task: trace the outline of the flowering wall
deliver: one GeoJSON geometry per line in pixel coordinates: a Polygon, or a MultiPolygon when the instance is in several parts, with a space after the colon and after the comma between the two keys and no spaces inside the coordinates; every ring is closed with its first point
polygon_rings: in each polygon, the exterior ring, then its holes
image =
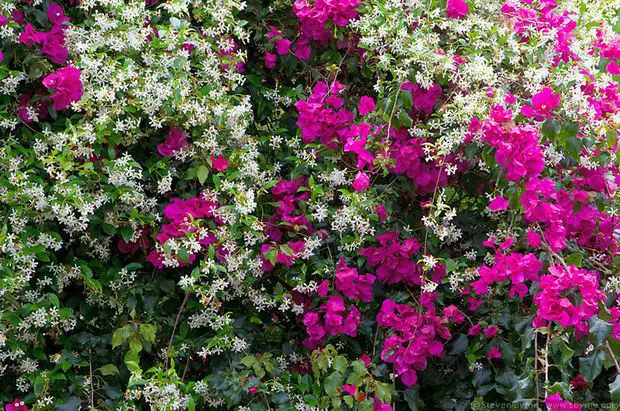
{"type": "Polygon", "coordinates": [[[609,408],[620,401],[620,183],[618,129],[620,125],[620,3],[616,0],[67,0],[0,0],[0,398],[7,411],[96,409],[101,410],[464,410],[513,405],[525,409],[609,408]]]}

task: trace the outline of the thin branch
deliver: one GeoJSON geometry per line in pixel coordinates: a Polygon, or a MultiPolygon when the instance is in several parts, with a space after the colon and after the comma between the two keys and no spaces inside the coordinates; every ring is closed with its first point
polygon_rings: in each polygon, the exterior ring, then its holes
{"type": "Polygon", "coordinates": [[[612,349],[609,343],[609,341],[606,341],[606,346],[611,356],[616,368],[617,372],[617,374],[620,374],[620,365],[615,355],[614,354],[612,349]]]}
{"type": "Polygon", "coordinates": [[[190,356],[188,351],[187,356],[186,363],[184,369],[181,379],[181,381],[184,381],[186,374],[188,370],[190,360],[190,356]]]}
{"type": "Polygon", "coordinates": [[[169,357],[173,341],[177,326],[179,322],[182,311],[189,299],[190,294],[186,292],[182,303],[180,307],[175,320],[167,349],[166,354],[164,361],[164,371],[167,371],[169,364],[169,357]]]}
{"type": "Polygon", "coordinates": [[[92,353],[89,349],[89,361],[90,391],[90,405],[91,409],[94,409],[94,388],[93,381],[92,360],[92,353]]]}
{"type": "Polygon", "coordinates": [[[539,360],[538,355],[538,334],[536,331],[534,334],[535,355],[534,374],[535,381],[536,395],[536,403],[538,407],[538,405],[540,397],[539,382],[538,371],[538,364],[539,360]]]}

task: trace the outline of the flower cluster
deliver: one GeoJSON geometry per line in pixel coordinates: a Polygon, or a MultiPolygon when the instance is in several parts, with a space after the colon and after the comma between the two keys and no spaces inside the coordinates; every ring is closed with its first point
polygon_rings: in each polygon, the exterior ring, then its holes
{"type": "Polygon", "coordinates": [[[427,367],[428,358],[433,357],[441,358],[444,354],[444,347],[441,339],[447,340],[451,338],[450,332],[440,318],[430,312],[423,314],[406,305],[398,304],[388,299],[383,301],[381,308],[377,315],[377,322],[378,326],[390,329],[390,335],[384,342],[381,358],[386,362],[394,364],[394,370],[405,385],[410,386],[417,383],[417,372],[422,371],[427,367]]]}
{"type": "Polygon", "coordinates": [[[370,0],[213,1],[0,0],[0,211],[0,401],[7,410],[153,409],[325,410],[468,409],[477,401],[578,409],[581,402],[620,402],[617,360],[620,355],[620,139],[620,44],[617,3],[552,0],[426,1],[370,0]]]}
{"type": "Polygon", "coordinates": [[[511,298],[518,294],[521,299],[528,293],[529,288],[525,282],[528,281],[532,282],[537,280],[542,267],[541,263],[534,254],[530,253],[524,255],[519,253],[504,254],[501,252],[497,252],[494,258],[494,263],[492,267],[484,265],[478,268],[479,279],[472,283],[472,287],[476,295],[483,296],[489,294],[489,286],[495,283],[501,283],[509,279],[512,285],[508,294],[511,298]]]}
{"type": "Polygon", "coordinates": [[[335,286],[337,290],[350,299],[357,299],[363,302],[371,302],[373,298],[373,284],[375,280],[375,276],[371,274],[360,275],[355,268],[348,267],[345,263],[343,259],[341,259],[338,264],[336,275],[335,286]]]}
{"type": "MultiPolygon", "coordinates": [[[[64,23],[70,21],[70,18],[64,14],[62,7],[52,1],[48,7],[46,13],[47,20],[51,25],[51,30],[44,32],[38,31],[33,27],[31,23],[26,23],[18,39],[19,42],[29,46],[40,45],[40,51],[49,56],[50,60],[57,64],[63,64],[67,60],[69,55],[68,50],[64,47],[66,26],[64,23]]],[[[19,24],[25,24],[22,20],[19,24]]]]}
{"type": "Polygon", "coordinates": [[[295,55],[301,59],[308,60],[311,50],[310,45],[313,40],[324,44],[334,38],[329,26],[342,27],[347,25],[349,21],[358,18],[358,13],[356,8],[360,6],[363,0],[345,0],[341,1],[319,0],[311,2],[307,0],[295,0],[292,6],[292,10],[299,23],[299,32],[300,36],[296,44],[296,48],[295,55]]]}
{"type": "Polygon", "coordinates": [[[347,308],[343,298],[337,295],[333,295],[328,298],[326,303],[320,307],[321,312],[309,312],[305,314],[303,320],[308,336],[304,341],[304,345],[311,349],[321,346],[324,340],[331,335],[345,334],[356,338],[361,316],[360,312],[354,304],[347,308]]]}
{"type": "Polygon", "coordinates": [[[534,300],[537,310],[537,316],[533,323],[537,327],[546,326],[548,322],[557,322],[565,328],[574,327],[577,335],[588,334],[588,320],[599,312],[599,302],[604,300],[604,294],[599,288],[599,280],[596,273],[591,272],[571,266],[565,267],[559,265],[549,266],[549,275],[542,275],[539,282],[540,291],[536,293],[534,300]]]}

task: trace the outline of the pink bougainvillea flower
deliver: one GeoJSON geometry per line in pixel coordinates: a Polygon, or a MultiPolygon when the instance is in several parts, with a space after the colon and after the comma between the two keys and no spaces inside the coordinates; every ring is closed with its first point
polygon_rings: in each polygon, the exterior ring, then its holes
{"type": "Polygon", "coordinates": [[[6,411],[28,411],[28,407],[27,406],[23,401],[18,398],[16,398],[10,403],[5,406],[6,411]]]}
{"type": "Polygon", "coordinates": [[[376,105],[374,101],[371,97],[367,96],[362,96],[360,100],[360,104],[358,106],[358,111],[359,115],[364,116],[369,113],[375,110],[376,109],[376,105]]]}
{"type": "Polygon", "coordinates": [[[530,247],[535,248],[539,247],[542,242],[542,237],[537,232],[530,230],[528,230],[527,235],[527,242],[530,247]]]}
{"type": "Polygon", "coordinates": [[[227,169],[228,167],[228,163],[225,157],[220,155],[221,156],[216,157],[212,155],[211,158],[212,167],[216,170],[219,171],[223,171],[227,169]]]}
{"type": "Polygon", "coordinates": [[[460,324],[464,322],[465,318],[464,316],[458,309],[455,305],[449,305],[443,309],[443,313],[444,317],[450,321],[454,322],[456,324],[460,324]]]}
{"type": "Polygon", "coordinates": [[[342,391],[343,391],[352,396],[355,396],[357,389],[356,385],[350,384],[346,384],[342,386],[342,391]]]}
{"type": "Polygon", "coordinates": [[[19,36],[17,41],[30,47],[34,43],[39,44],[41,41],[41,33],[37,32],[35,28],[29,23],[24,27],[24,31],[19,36]]]}
{"type": "Polygon", "coordinates": [[[506,238],[499,246],[499,248],[504,250],[510,248],[514,243],[514,239],[512,238],[506,238]]]}
{"type": "Polygon", "coordinates": [[[482,324],[476,324],[469,328],[468,333],[468,335],[472,336],[476,336],[480,334],[482,330],[483,326],[482,324]]]}
{"type": "Polygon", "coordinates": [[[483,330],[485,337],[490,338],[498,335],[498,326],[496,325],[491,325],[483,330]]]}
{"type": "Polygon", "coordinates": [[[620,65],[618,65],[618,63],[614,61],[611,61],[606,67],[606,69],[608,73],[613,75],[620,76],[620,65]]]}
{"type": "Polygon", "coordinates": [[[48,89],[56,90],[56,93],[51,96],[54,109],[59,110],[63,110],[70,106],[72,102],[76,102],[80,100],[83,94],[82,83],[80,79],[80,71],[68,64],[66,67],[60,69],[44,78],[43,85],[48,89]]]}
{"type": "Polygon", "coordinates": [[[544,168],[545,164],[542,149],[539,144],[539,133],[538,129],[530,125],[509,126],[513,116],[512,111],[499,105],[491,106],[490,119],[486,121],[482,127],[482,140],[496,149],[495,159],[506,172],[506,178],[510,181],[516,182],[524,178],[537,177],[544,168]]]}
{"type": "Polygon", "coordinates": [[[373,411],[393,411],[393,408],[389,404],[381,402],[378,398],[375,397],[374,400],[373,411]]]}
{"type": "MultiPolygon", "coordinates": [[[[373,154],[369,152],[366,148],[367,138],[363,136],[355,141],[352,135],[348,137],[348,138],[346,143],[344,147],[344,152],[353,152],[357,154],[357,168],[362,170],[365,166],[373,164],[374,159],[373,154]]],[[[357,126],[352,126],[351,129],[356,128],[360,128],[357,126]]]]}
{"type": "Polygon", "coordinates": [[[492,347],[489,351],[487,355],[487,357],[489,360],[500,359],[502,358],[502,356],[501,352],[498,347],[492,347]]]}
{"type": "Polygon", "coordinates": [[[542,275],[539,282],[539,289],[534,298],[534,303],[537,308],[537,316],[532,324],[536,327],[545,326],[546,322],[553,321],[565,328],[574,327],[577,333],[583,335],[589,333],[588,320],[599,313],[599,302],[605,301],[605,294],[599,287],[598,273],[576,268],[573,264],[567,268],[557,265],[548,267],[549,275],[542,275]]]}
{"type": "Polygon", "coordinates": [[[375,276],[371,274],[359,275],[357,269],[346,266],[344,259],[341,259],[338,264],[336,272],[336,289],[344,294],[347,298],[354,299],[358,299],[364,302],[370,302],[373,298],[373,285],[375,280],[375,276]]]}
{"type": "Polygon", "coordinates": [[[64,12],[61,6],[53,2],[51,2],[48,7],[46,14],[49,21],[54,25],[61,25],[62,23],[70,20],[70,18],[64,15],[64,12]]]}
{"type": "Polygon", "coordinates": [[[24,13],[23,11],[18,9],[14,9],[11,13],[10,17],[12,22],[13,21],[22,26],[26,24],[25,19],[24,13]]]}
{"type": "Polygon", "coordinates": [[[359,192],[363,191],[369,187],[370,183],[370,179],[367,174],[361,171],[359,171],[356,176],[353,185],[353,189],[354,187],[355,191],[359,192]]]}
{"type": "Polygon", "coordinates": [[[38,121],[43,120],[49,117],[48,107],[50,102],[46,92],[42,89],[38,89],[35,93],[27,92],[20,96],[17,114],[22,121],[29,124],[36,120],[30,116],[33,115],[38,121]]]}
{"type": "Polygon", "coordinates": [[[268,37],[269,40],[273,39],[274,37],[281,36],[284,34],[274,26],[268,26],[269,30],[268,37]]]}
{"type": "Polygon", "coordinates": [[[306,347],[310,349],[316,348],[322,345],[323,341],[330,335],[345,334],[356,338],[361,316],[361,314],[355,305],[350,305],[347,313],[347,307],[343,298],[337,295],[333,295],[328,298],[327,303],[320,307],[320,313],[310,311],[305,314],[303,320],[308,336],[303,342],[306,347]]]}
{"type": "Polygon", "coordinates": [[[65,16],[61,7],[55,3],[50,3],[47,12],[47,17],[53,25],[49,32],[39,32],[35,30],[33,26],[29,23],[25,26],[24,30],[18,38],[18,42],[31,46],[34,44],[40,44],[42,52],[48,55],[53,62],[58,64],[62,64],[68,59],[68,51],[64,46],[65,38],[63,22],[69,21],[69,18],[65,16]]]}
{"type": "Polygon", "coordinates": [[[559,393],[554,394],[545,398],[545,405],[549,411],[565,411],[567,410],[580,411],[583,407],[579,404],[572,403],[569,401],[562,399],[559,393]]]}
{"type": "Polygon", "coordinates": [[[469,7],[465,1],[461,0],[447,0],[446,6],[446,10],[447,14],[450,18],[461,18],[466,16],[468,12],[469,7]]]}
{"type": "Polygon", "coordinates": [[[589,383],[584,379],[583,375],[579,374],[575,377],[569,380],[569,382],[573,389],[576,390],[585,390],[589,389],[589,383]]]}
{"type": "Polygon", "coordinates": [[[268,52],[265,52],[265,67],[269,69],[271,69],[275,68],[276,64],[276,55],[272,53],[268,52]]]}
{"type": "Polygon", "coordinates": [[[49,56],[54,63],[63,64],[69,56],[68,51],[64,46],[64,42],[65,38],[63,28],[55,24],[49,32],[43,33],[39,33],[39,35],[41,46],[41,51],[49,56]]]}
{"type": "Polygon", "coordinates": [[[520,111],[529,118],[532,114],[541,119],[551,117],[551,112],[560,106],[560,96],[554,92],[552,88],[548,87],[544,87],[541,91],[533,95],[531,100],[532,104],[531,108],[520,111]]]}
{"type": "Polygon", "coordinates": [[[388,217],[388,216],[385,205],[384,204],[380,204],[376,206],[375,211],[378,217],[380,222],[383,223],[388,217]]]}
{"type": "Polygon", "coordinates": [[[157,146],[157,149],[160,154],[165,157],[172,157],[176,153],[181,151],[189,145],[185,138],[185,134],[179,129],[175,127],[170,127],[168,135],[165,141],[157,146]]]}
{"type": "Polygon", "coordinates": [[[538,260],[534,254],[529,254],[511,253],[507,255],[501,253],[497,253],[494,258],[494,263],[492,267],[485,265],[478,268],[479,279],[475,281],[471,284],[473,289],[478,296],[489,294],[489,286],[494,283],[501,283],[508,280],[513,284],[509,294],[512,298],[517,293],[522,299],[529,288],[523,283],[526,281],[534,281],[538,279],[538,274],[542,268],[542,263],[538,260]]]}
{"type": "Polygon", "coordinates": [[[509,201],[505,198],[502,196],[498,196],[491,200],[491,201],[488,206],[491,211],[500,211],[507,210],[509,205],[509,201]]]}
{"type": "Polygon", "coordinates": [[[439,100],[442,94],[442,90],[440,84],[433,84],[430,88],[426,89],[417,84],[414,84],[407,82],[400,87],[404,90],[411,90],[412,93],[413,105],[416,110],[429,115],[433,110],[434,107],[439,100]]]}
{"type": "Polygon", "coordinates": [[[394,370],[404,384],[408,386],[414,385],[417,381],[417,372],[425,370],[428,357],[443,357],[444,349],[441,339],[448,340],[452,336],[441,318],[430,312],[420,313],[414,308],[404,304],[398,304],[387,298],[382,304],[381,308],[376,318],[378,327],[388,328],[390,334],[384,341],[381,357],[385,362],[393,364],[394,370]]]}
{"type": "Polygon", "coordinates": [[[123,239],[120,239],[117,244],[117,247],[119,251],[123,254],[131,254],[135,253],[139,248],[140,250],[140,244],[136,242],[127,242],[123,239]]]}
{"type": "Polygon", "coordinates": [[[311,53],[311,49],[310,42],[302,38],[302,39],[298,40],[295,46],[295,50],[294,55],[300,59],[304,61],[308,61],[309,58],[311,53]]]}
{"type": "Polygon", "coordinates": [[[327,280],[323,280],[317,287],[316,291],[319,296],[323,297],[327,296],[328,292],[329,292],[330,282],[327,280]]]}
{"type": "Polygon", "coordinates": [[[285,55],[289,53],[291,45],[291,41],[287,39],[277,39],[279,40],[275,40],[275,48],[278,55],[285,55]]]}

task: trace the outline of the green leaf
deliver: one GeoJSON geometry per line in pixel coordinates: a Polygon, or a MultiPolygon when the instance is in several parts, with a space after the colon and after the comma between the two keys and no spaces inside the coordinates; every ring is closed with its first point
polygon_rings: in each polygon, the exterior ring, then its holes
{"type": "Polygon", "coordinates": [[[413,125],[413,121],[409,115],[408,114],[406,110],[400,110],[398,117],[400,124],[407,128],[411,127],[413,125]]]}
{"type": "Polygon", "coordinates": [[[410,90],[405,90],[401,91],[399,96],[402,100],[403,102],[403,106],[407,109],[411,109],[413,105],[412,96],[412,91],[410,90]]]}
{"type": "Polygon", "coordinates": [[[417,411],[423,409],[423,403],[420,397],[419,390],[414,387],[413,389],[408,389],[404,391],[404,397],[411,411],[417,411]]]}
{"type": "Polygon", "coordinates": [[[253,364],[257,362],[257,360],[255,356],[253,355],[247,355],[241,359],[241,363],[247,367],[249,368],[253,366],[253,364]]]}
{"type": "Polygon", "coordinates": [[[139,263],[135,262],[132,262],[125,266],[125,268],[129,271],[135,271],[140,269],[143,268],[143,265],[139,263]]]}
{"type": "Polygon", "coordinates": [[[589,321],[589,333],[590,337],[594,339],[596,346],[602,345],[606,339],[610,336],[613,330],[613,326],[597,317],[592,317],[589,321]]]}
{"type": "Polygon", "coordinates": [[[447,353],[450,355],[456,355],[461,354],[465,352],[468,346],[468,339],[464,334],[460,334],[452,341],[450,351],[447,353]]]}
{"type": "Polygon", "coordinates": [[[592,353],[588,356],[579,358],[579,368],[580,372],[583,376],[586,381],[591,382],[601,373],[603,365],[605,358],[605,353],[601,350],[599,350],[594,353],[592,353]]]}
{"type": "Polygon", "coordinates": [[[558,344],[560,351],[561,355],[561,359],[563,363],[566,363],[570,361],[575,353],[575,351],[569,347],[568,346],[564,341],[560,341],[558,344]]]}
{"type": "Polygon", "coordinates": [[[112,347],[113,349],[123,344],[125,341],[124,328],[120,328],[115,330],[112,336],[112,347]]]}
{"type": "Polygon", "coordinates": [[[549,387],[549,393],[560,393],[560,394],[564,399],[568,399],[568,400],[572,399],[571,390],[571,388],[569,384],[565,382],[555,382],[554,384],[549,387]]]}
{"type": "Polygon", "coordinates": [[[130,227],[124,227],[119,230],[122,237],[126,242],[130,242],[132,238],[133,234],[133,229],[130,227]]]}
{"type": "Polygon", "coordinates": [[[576,159],[580,157],[581,151],[581,141],[577,138],[577,134],[579,130],[577,123],[570,123],[563,124],[559,133],[557,137],[560,143],[572,157],[576,159]]]}
{"type": "Polygon", "coordinates": [[[38,396],[42,391],[45,383],[45,379],[41,376],[37,376],[35,379],[34,386],[34,392],[35,396],[38,396]]]}
{"type": "Polygon", "coordinates": [[[391,403],[391,386],[387,384],[378,382],[376,382],[375,390],[376,392],[377,398],[382,402],[389,404],[391,403]]]}
{"type": "Polygon", "coordinates": [[[112,364],[106,364],[99,368],[100,373],[105,376],[112,375],[119,375],[120,373],[116,365],[112,364]]]}
{"type": "Polygon", "coordinates": [[[346,358],[342,356],[338,355],[340,356],[336,356],[333,364],[333,368],[338,371],[342,373],[346,370],[348,364],[346,358]]]}
{"type": "Polygon", "coordinates": [[[130,351],[137,353],[138,353],[143,350],[141,349],[143,348],[139,338],[136,337],[136,338],[131,339],[129,342],[130,347],[130,351]]]}
{"type": "Polygon", "coordinates": [[[543,136],[544,136],[551,141],[560,133],[560,125],[558,121],[554,119],[547,119],[543,124],[542,128],[542,132],[543,136]]]}
{"type": "Polygon", "coordinates": [[[352,368],[354,373],[361,375],[366,373],[366,367],[365,363],[361,360],[356,360],[351,363],[352,368]]]}
{"type": "Polygon", "coordinates": [[[577,268],[581,268],[582,264],[583,255],[580,253],[576,252],[569,255],[569,256],[565,258],[565,261],[567,265],[573,265],[577,267],[577,268]]]}
{"type": "Polygon", "coordinates": [[[206,166],[202,165],[197,169],[197,176],[200,183],[200,184],[204,184],[209,174],[209,170],[206,166]]]}
{"type": "Polygon", "coordinates": [[[77,411],[79,410],[81,405],[81,401],[78,397],[72,396],[68,398],[61,404],[56,404],[55,407],[55,411],[77,411]]]}
{"type": "Polygon", "coordinates": [[[55,294],[49,293],[47,296],[50,301],[55,307],[59,308],[60,306],[59,298],[55,294]]]}
{"type": "Polygon", "coordinates": [[[181,262],[185,263],[189,263],[189,254],[188,250],[184,247],[181,247],[178,252],[177,256],[181,262]]]}
{"type": "Polygon", "coordinates": [[[140,335],[147,341],[151,343],[155,341],[156,334],[156,330],[157,330],[156,326],[151,324],[141,324],[140,327],[140,335]]]}
{"type": "Polygon", "coordinates": [[[617,375],[612,383],[609,384],[609,387],[611,399],[612,403],[616,404],[620,403],[620,375],[617,375]]]}
{"type": "Polygon", "coordinates": [[[325,380],[324,387],[325,387],[325,391],[328,395],[333,396],[338,395],[338,390],[342,387],[344,379],[342,374],[338,371],[334,371],[333,373],[328,376],[325,380]]]}

